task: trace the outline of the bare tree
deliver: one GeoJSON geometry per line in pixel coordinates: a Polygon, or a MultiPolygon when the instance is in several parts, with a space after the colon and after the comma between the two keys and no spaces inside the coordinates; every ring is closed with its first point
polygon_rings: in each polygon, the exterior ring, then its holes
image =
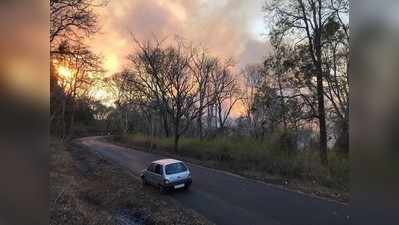
{"type": "Polygon", "coordinates": [[[171,44],[165,47],[163,41],[148,41],[143,43],[135,40],[138,50],[129,56],[131,64],[131,74],[126,80],[127,88],[139,96],[139,101],[135,100],[136,104],[141,101],[142,104],[152,108],[152,113],[158,112],[163,124],[164,132],[167,137],[172,133],[174,138],[174,147],[177,152],[180,137],[186,133],[189,128],[193,126],[193,121],[197,121],[197,125],[202,127],[202,117],[206,108],[211,105],[217,106],[219,102],[219,122],[223,127],[231,110],[236,101],[233,97],[235,86],[235,82],[228,70],[229,66],[220,64],[217,58],[208,56],[205,50],[199,52],[186,42],[181,40],[177,40],[171,44]],[[232,100],[230,104],[225,104],[229,96],[232,100]],[[224,108],[227,105],[228,108],[224,112],[224,108]]]}
{"type": "Polygon", "coordinates": [[[167,50],[168,60],[169,61],[166,75],[168,86],[167,93],[169,100],[168,109],[171,116],[171,122],[174,128],[174,148],[176,152],[178,149],[178,143],[181,136],[187,129],[190,123],[197,115],[195,111],[195,104],[198,100],[196,97],[198,89],[195,88],[196,85],[193,80],[190,71],[190,64],[192,57],[192,53],[190,52],[186,53],[185,50],[180,43],[177,48],[170,48],[167,50]],[[186,120],[186,124],[182,124],[184,118],[186,120]]]}
{"type": "Polygon", "coordinates": [[[243,86],[241,96],[241,100],[245,109],[245,115],[248,122],[249,128],[251,133],[255,135],[256,120],[253,118],[252,111],[255,101],[255,97],[263,82],[264,76],[264,69],[262,65],[256,64],[248,65],[240,72],[243,78],[243,86]]]}
{"type": "Polygon", "coordinates": [[[98,6],[105,4],[103,3],[97,3],[100,1],[90,0],[50,0],[50,42],[52,49],[56,48],[55,42],[59,43],[66,40],[70,42],[81,42],[81,40],[97,31],[97,24],[98,18],[93,9],[98,6]]]}
{"type": "Polygon", "coordinates": [[[230,69],[233,65],[232,60],[228,60],[227,62],[223,63],[219,63],[218,68],[213,74],[212,72],[211,81],[211,87],[214,92],[215,104],[217,118],[220,132],[224,132],[226,122],[234,106],[240,99],[238,95],[238,87],[235,79],[234,79],[230,69]]]}
{"type": "Polygon", "coordinates": [[[208,55],[204,48],[200,52],[196,52],[192,60],[192,66],[191,66],[195,81],[197,84],[197,89],[199,101],[198,102],[198,115],[197,119],[198,133],[199,138],[202,139],[203,137],[203,121],[204,109],[205,109],[204,105],[208,104],[214,100],[209,98],[210,91],[209,88],[211,80],[211,75],[217,67],[217,59],[208,55]]]}
{"type": "Polygon", "coordinates": [[[65,116],[67,100],[69,100],[68,104],[70,104],[71,110],[71,115],[68,133],[72,133],[74,126],[74,118],[77,105],[76,104],[76,99],[88,96],[91,87],[96,80],[96,77],[103,72],[101,65],[101,58],[94,54],[84,46],[70,46],[65,42],[59,46],[58,52],[60,53],[53,56],[53,60],[52,62],[57,68],[66,70],[65,74],[60,74],[60,70],[57,71],[58,75],[58,84],[63,89],[66,96],[63,100],[62,104],[62,108],[63,128],[63,137],[66,133],[66,125],[65,116]]]}
{"type": "Polygon", "coordinates": [[[94,76],[100,72],[100,58],[91,52],[88,47],[83,44],[84,39],[98,31],[98,19],[94,8],[106,5],[105,1],[87,0],[50,0],[50,51],[51,77],[52,83],[50,91],[51,98],[52,112],[50,122],[53,127],[52,123],[56,117],[58,121],[62,121],[63,132],[61,132],[64,138],[67,132],[66,113],[70,114],[69,130],[73,130],[75,113],[77,105],[77,102],[81,103],[83,98],[87,98],[89,94],[90,86],[94,80],[94,76]]]}
{"type": "Polygon", "coordinates": [[[274,20],[273,34],[275,40],[280,40],[293,33],[290,37],[299,42],[307,41],[307,54],[310,58],[312,63],[312,67],[309,71],[316,76],[317,107],[319,125],[320,147],[320,154],[322,164],[328,164],[327,153],[327,138],[326,115],[324,93],[325,68],[323,68],[324,61],[323,58],[323,44],[324,26],[335,12],[328,7],[330,1],[322,0],[311,0],[307,1],[299,0],[285,0],[283,1],[272,1],[272,3],[266,6],[265,10],[271,13],[272,20],[274,20]]]}
{"type": "Polygon", "coordinates": [[[162,42],[157,40],[153,42],[149,41],[142,43],[135,39],[135,43],[138,48],[136,53],[129,55],[129,59],[131,63],[133,75],[132,79],[128,79],[130,87],[134,89],[137,93],[140,93],[142,99],[144,99],[149,102],[155,101],[157,105],[152,105],[158,108],[159,115],[162,121],[164,132],[167,138],[170,136],[170,128],[169,124],[170,116],[168,89],[170,88],[167,78],[168,68],[171,62],[170,56],[168,56],[166,51],[162,47],[162,42]]]}

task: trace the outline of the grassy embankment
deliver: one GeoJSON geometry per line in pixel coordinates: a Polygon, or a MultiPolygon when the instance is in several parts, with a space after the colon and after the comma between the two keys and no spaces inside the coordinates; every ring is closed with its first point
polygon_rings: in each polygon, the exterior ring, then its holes
{"type": "Polygon", "coordinates": [[[50,224],[54,225],[61,224],[103,225],[114,224],[122,225],[132,224],[136,225],[171,224],[192,224],[205,225],[212,224],[203,217],[191,210],[181,207],[179,203],[167,196],[161,196],[156,189],[148,187],[143,187],[140,180],[133,177],[122,169],[108,162],[95,154],[76,146],[65,144],[55,139],[51,139],[50,146],[51,151],[49,183],[49,195],[50,224]]]}
{"type": "Polygon", "coordinates": [[[343,157],[334,152],[329,152],[329,164],[327,168],[320,164],[319,156],[317,151],[309,151],[290,154],[277,150],[273,143],[257,141],[251,138],[221,138],[199,141],[201,140],[190,138],[181,138],[178,153],[173,151],[173,138],[158,138],[152,139],[146,136],[139,134],[131,134],[126,136],[115,137],[115,141],[131,146],[137,147],[141,147],[145,150],[158,151],[162,153],[180,156],[207,166],[227,170],[241,175],[287,186],[301,191],[335,199],[342,201],[349,201],[349,177],[350,167],[348,158],[343,157]]]}

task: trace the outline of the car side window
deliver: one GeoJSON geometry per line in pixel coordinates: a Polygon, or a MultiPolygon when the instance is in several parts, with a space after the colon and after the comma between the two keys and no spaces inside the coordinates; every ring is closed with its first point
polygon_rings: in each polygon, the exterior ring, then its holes
{"type": "Polygon", "coordinates": [[[155,169],[155,171],[154,172],[160,175],[162,175],[162,166],[158,164],[156,164],[155,169]]]}
{"type": "Polygon", "coordinates": [[[147,169],[149,172],[154,172],[155,168],[155,164],[153,163],[151,164],[150,165],[147,169]]]}

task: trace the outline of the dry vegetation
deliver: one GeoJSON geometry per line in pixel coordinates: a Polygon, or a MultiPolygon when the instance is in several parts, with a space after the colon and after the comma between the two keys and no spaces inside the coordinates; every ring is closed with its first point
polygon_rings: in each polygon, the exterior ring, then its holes
{"type": "Polygon", "coordinates": [[[235,138],[218,138],[211,140],[205,140],[201,141],[193,138],[182,138],[179,150],[176,154],[173,149],[173,139],[169,138],[157,138],[151,139],[143,135],[137,134],[123,136],[118,136],[113,139],[117,143],[121,143],[128,146],[138,148],[144,151],[155,151],[162,154],[171,155],[174,157],[182,157],[186,160],[206,166],[230,171],[241,175],[274,184],[281,185],[285,187],[321,197],[325,197],[343,202],[348,202],[350,198],[349,189],[350,166],[349,159],[331,151],[328,156],[330,162],[328,167],[323,167],[318,159],[317,151],[309,152],[298,152],[295,154],[285,154],[278,150],[274,150],[276,146],[271,142],[261,142],[248,138],[233,139],[235,138]]]}
{"type": "Polygon", "coordinates": [[[146,224],[212,224],[192,210],[182,208],[179,203],[167,196],[160,196],[157,191],[149,188],[144,188],[138,180],[120,168],[111,164],[98,156],[88,151],[75,146],[64,144],[53,138],[50,144],[51,151],[50,170],[50,184],[49,188],[50,192],[50,224],[54,225],[59,224],[83,224],[87,225],[102,224],[146,224]]]}

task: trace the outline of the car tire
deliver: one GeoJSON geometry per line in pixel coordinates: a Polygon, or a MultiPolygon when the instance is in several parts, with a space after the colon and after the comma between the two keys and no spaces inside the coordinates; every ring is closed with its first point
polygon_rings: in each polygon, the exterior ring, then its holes
{"type": "Polygon", "coordinates": [[[167,190],[165,187],[161,186],[159,186],[159,190],[160,194],[166,194],[167,190]]]}
{"type": "Polygon", "coordinates": [[[187,191],[190,189],[191,184],[190,183],[186,183],[184,187],[184,190],[187,191]]]}
{"type": "Polygon", "coordinates": [[[141,177],[142,181],[142,184],[146,186],[147,184],[148,186],[148,183],[144,176],[141,177]]]}

